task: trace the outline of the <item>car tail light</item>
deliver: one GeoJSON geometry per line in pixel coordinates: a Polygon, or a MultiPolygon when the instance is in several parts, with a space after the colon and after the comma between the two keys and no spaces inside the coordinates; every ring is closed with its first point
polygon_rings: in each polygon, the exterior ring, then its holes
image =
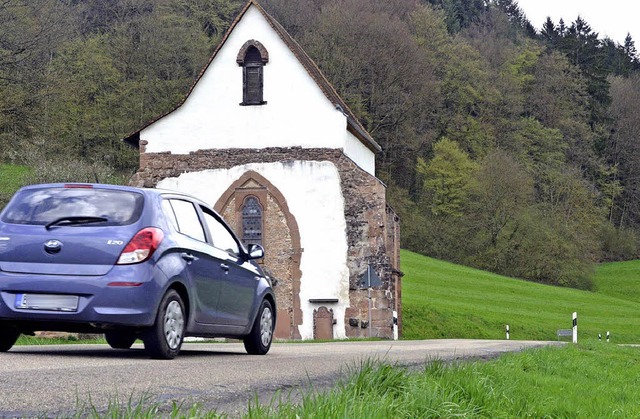
{"type": "Polygon", "coordinates": [[[141,230],[131,239],[122,252],[119,257],[117,264],[121,265],[138,263],[143,262],[149,259],[162,241],[164,235],[161,229],[150,227],[148,227],[141,230]]]}

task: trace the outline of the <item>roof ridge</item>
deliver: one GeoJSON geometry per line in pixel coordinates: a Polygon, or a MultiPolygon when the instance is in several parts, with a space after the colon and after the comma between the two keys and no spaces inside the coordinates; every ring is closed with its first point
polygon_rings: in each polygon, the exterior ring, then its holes
{"type": "Polygon", "coordinates": [[[310,76],[315,82],[328,100],[347,117],[347,129],[369,148],[375,152],[379,152],[383,149],[371,136],[323,73],[315,62],[295,39],[288,33],[284,27],[261,6],[257,0],[247,0],[242,8],[227,30],[206,64],[199,73],[189,90],[180,103],[169,111],[153,119],[138,130],[126,136],[123,140],[129,143],[137,143],[139,139],[139,133],[147,127],[178,109],[183,105],[226,42],[232,32],[251,6],[255,6],[302,65],[310,76]]]}

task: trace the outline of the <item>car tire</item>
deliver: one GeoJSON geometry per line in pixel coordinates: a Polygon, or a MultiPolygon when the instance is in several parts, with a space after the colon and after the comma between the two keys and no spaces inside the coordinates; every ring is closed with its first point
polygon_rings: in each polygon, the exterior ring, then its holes
{"type": "Polygon", "coordinates": [[[269,350],[273,339],[274,323],[274,317],[272,305],[268,300],[263,300],[253,325],[251,332],[243,340],[247,353],[254,355],[265,355],[269,350]]]}
{"type": "Polygon", "coordinates": [[[107,342],[112,348],[117,349],[130,349],[136,339],[136,335],[132,333],[128,332],[118,331],[106,331],[105,334],[105,338],[107,342]]]}
{"type": "Polygon", "coordinates": [[[9,327],[10,328],[0,328],[0,352],[7,352],[15,343],[21,334],[18,330],[9,327]]]}
{"type": "Polygon", "coordinates": [[[162,299],[156,317],[154,325],[145,332],[143,338],[145,349],[152,359],[172,359],[177,356],[183,343],[186,321],[185,306],[179,294],[174,290],[169,290],[162,299]]]}

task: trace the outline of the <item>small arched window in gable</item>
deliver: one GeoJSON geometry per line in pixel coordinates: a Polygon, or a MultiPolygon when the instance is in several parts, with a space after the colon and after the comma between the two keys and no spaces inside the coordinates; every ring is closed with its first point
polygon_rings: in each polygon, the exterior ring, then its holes
{"type": "Polygon", "coordinates": [[[242,207],[242,241],[245,246],[251,243],[262,245],[263,215],[262,207],[255,196],[247,196],[242,207]]]}
{"type": "Polygon", "coordinates": [[[246,42],[240,50],[237,59],[237,63],[243,67],[243,101],[240,105],[262,105],[267,103],[263,98],[264,75],[263,72],[264,65],[268,62],[268,52],[260,42],[253,40],[246,42]]]}

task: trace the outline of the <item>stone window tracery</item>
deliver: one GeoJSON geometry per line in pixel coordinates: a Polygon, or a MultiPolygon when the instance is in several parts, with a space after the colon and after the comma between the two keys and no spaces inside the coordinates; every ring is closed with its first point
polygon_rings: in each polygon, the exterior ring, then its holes
{"type": "Polygon", "coordinates": [[[245,246],[251,243],[263,245],[262,237],[263,225],[263,214],[262,207],[255,196],[247,196],[244,201],[241,214],[242,218],[242,241],[245,246]]]}

